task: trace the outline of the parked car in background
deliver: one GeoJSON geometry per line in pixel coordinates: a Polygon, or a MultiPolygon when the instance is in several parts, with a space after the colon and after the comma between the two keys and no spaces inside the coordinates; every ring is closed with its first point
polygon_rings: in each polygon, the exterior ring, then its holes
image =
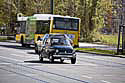
{"type": "Polygon", "coordinates": [[[61,63],[62,62],[65,60],[71,60],[71,63],[74,64],[76,63],[76,55],[75,51],[74,51],[72,46],[71,44],[71,40],[64,34],[44,34],[46,35],[42,38],[44,39],[39,40],[37,45],[39,57],[40,61],[43,61],[43,58],[47,58],[51,61],[49,62],[54,62],[54,59],[60,59],[61,63]]]}

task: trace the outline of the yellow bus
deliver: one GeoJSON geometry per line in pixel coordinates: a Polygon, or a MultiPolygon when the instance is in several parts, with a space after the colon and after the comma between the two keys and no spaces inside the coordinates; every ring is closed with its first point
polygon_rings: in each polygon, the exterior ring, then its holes
{"type": "MultiPolygon", "coordinates": [[[[40,38],[41,38],[45,35],[43,34],[50,33],[62,33],[67,34],[67,36],[73,40],[73,43],[75,47],[78,47],[79,45],[80,29],[80,18],[73,17],[67,16],[56,15],[46,14],[34,14],[33,16],[25,17],[18,17],[18,21],[20,21],[19,23],[21,23],[20,18],[21,20],[21,18],[25,18],[26,21],[25,22],[26,25],[22,28],[25,28],[24,33],[17,34],[16,39],[20,41],[22,45],[22,46],[34,44],[35,45],[37,40],[40,38]]],[[[20,26],[22,26],[21,24],[20,26]]]]}

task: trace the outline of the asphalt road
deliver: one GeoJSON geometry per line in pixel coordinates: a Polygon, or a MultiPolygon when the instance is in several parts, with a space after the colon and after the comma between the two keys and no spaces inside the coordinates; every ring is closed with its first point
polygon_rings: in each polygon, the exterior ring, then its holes
{"type": "Polygon", "coordinates": [[[44,59],[44,62],[40,62],[38,56],[34,51],[33,48],[27,48],[21,47],[21,45],[17,43],[13,42],[0,42],[0,83],[125,83],[125,58],[114,57],[108,56],[97,55],[84,53],[77,53],[77,60],[76,64],[70,64],[70,61],[64,61],[64,63],[62,63],[58,60],[57,59],[54,63],[50,63],[48,59],[44,59]]]}

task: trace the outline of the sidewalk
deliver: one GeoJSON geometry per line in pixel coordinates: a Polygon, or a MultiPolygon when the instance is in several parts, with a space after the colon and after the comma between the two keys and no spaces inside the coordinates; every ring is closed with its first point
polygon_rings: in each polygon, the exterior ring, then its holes
{"type": "Polygon", "coordinates": [[[81,43],[80,41],[79,46],[81,48],[93,48],[105,50],[117,50],[117,46],[113,46],[103,45],[98,44],[86,43],[81,43]]]}
{"type": "MultiPolygon", "coordinates": [[[[79,44],[79,48],[94,48],[102,50],[113,50],[117,51],[117,46],[112,46],[104,45],[96,44],[88,43],[84,43],[80,42],[79,44]]],[[[81,52],[83,52],[93,54],[107,56],[111,56],[116,57],[125,58],[125,55],[118,55],[108,54],[104,54],[93,52],[89,52],[78,50],[76,51],[81,52]]]]}

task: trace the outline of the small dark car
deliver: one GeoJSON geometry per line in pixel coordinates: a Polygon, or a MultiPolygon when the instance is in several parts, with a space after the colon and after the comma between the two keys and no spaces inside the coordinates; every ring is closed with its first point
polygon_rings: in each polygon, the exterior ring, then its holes
{"type": "Polygon", "coordinates": [[[76,63],[76,56],[75,51],[74,51],[69,39],[70,38],[68,38],[63,34],[57,34],[51,35],[53,34],[49,35],[48,33],[46,37],[46,34],[44,38],[43,38],[41,47],[39,47],[39,57],[40,61],[43,61],[43,58],[47,58],[51,61],[49,62],[53,62],[55,58],[56,59],[60,59],[61,63],[62,62],[65,60],[71,60],[71,63],[74,64],[76,63]]]}

